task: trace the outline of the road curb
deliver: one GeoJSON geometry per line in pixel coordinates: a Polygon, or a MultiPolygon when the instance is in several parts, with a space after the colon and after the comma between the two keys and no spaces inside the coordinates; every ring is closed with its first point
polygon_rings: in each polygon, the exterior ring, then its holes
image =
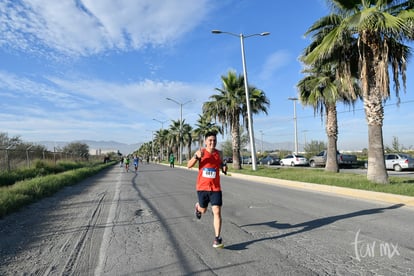
{"type": "Polygon", "coordinates": [[[259,181],[262,183],[266,184],[289,187],[302,190],[304,189],[313,191],[322,192],[352,197],[362,199],[379,201],[396,204],[403,204],[406,206],[414,206],[414,197],[392,194],[380,192],[370,191],[355,189],[333,186],[310,183],[265,177],[260,176],[256,176],[234,173],[232,171],[230,177],[238,178],[246,180],[259,181]]]}

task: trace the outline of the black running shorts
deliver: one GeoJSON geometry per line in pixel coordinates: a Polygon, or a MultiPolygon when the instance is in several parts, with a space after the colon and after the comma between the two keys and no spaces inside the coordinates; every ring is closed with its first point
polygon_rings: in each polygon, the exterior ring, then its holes
{"type": "Polygon", "coordinates": [[[199,204],[201,208],[207,208],[207,207],[209,203],[213,206],[222,206],[222,192],[220,191],[197,191],[199,204]]]}

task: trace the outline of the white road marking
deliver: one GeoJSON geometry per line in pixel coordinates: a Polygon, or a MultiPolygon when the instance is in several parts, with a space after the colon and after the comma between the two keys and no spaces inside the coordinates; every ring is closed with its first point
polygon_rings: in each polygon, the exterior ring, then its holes
{"type": "Polygon", "coordinates": [[[118,174],[118,178],[116,183],[115,192],[110,208],[108,216],[106,223],[107,227],[105,227],[105,228],[99,252],[98,264],[96,268],[95,269],[94,275],[102,275],[106,260],[107,257],[106,254],[108,250],[110,238],[110,235],[114,226],[113,221],[114,223],[115,215],[120,195],[121,185],[121,179],[123,174],[119,173],[121,174],[118,174]],[[110,228],[109,225],[113,225],[110,228]]]}

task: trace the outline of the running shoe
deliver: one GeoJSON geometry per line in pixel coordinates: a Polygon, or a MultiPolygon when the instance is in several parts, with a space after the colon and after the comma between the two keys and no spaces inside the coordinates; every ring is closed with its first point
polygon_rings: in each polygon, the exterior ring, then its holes
{"type": "Polygon", "coordinates": [[[220,237],[216,237],[213,243],[213,247],[216,248],[223,248],[224,246],[223,241],[222,243],[222,238],[220,237]]]}
{"type": "Polygon", "coordinates": [[[200,203],[196,202],[195,207],[195,215],[197,219],[200,219],[202,214],[200,213],[202,212],[198,211],[199,204],[200,203]]]}

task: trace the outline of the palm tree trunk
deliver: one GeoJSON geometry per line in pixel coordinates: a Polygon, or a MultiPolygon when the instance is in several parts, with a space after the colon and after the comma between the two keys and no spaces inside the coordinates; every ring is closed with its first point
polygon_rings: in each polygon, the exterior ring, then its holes
{"type": "Polygon", "coordinates": [[[325,167],[325,171],[335,172],[339,172],[338,162],[337,157],[337,140],[338,134],[337,115],[336,104],[326,104],[326,131],[328,139],[327,152],[327,158],[325,167]]]}
{"type": "Polygon", "coordinates": [[[191,159],[192,154],[191,153],[193,140],[192,139],[191,132],[189,132],[187,133],[188,137],[187,135],[188,138],[186,142],[188,143],[186,143],[187,149],[187,159],[186,159],[187,161],[191,159]]]}
{"type": "Polygon", "coordinates": [[[233,159],[233,169],[239,170],[241,169],[240,158],[241,160],[240,151],[240,128],[239,121],[237,120],[233,120],[233,124],[231,125],[232,129],[231,128],[232,142],[233,149],[232,147],[233,159]]]}
{"type": "Polygon", "coordinates": [[[380,38],[376,37],[375,33],[367,32],[363,32],[361,36],[361,42],[359,44],[359,48],[361,56],[361,69],[360,77],[362,84],[364,107],[366,117],[368,126],[368,160],[367,179],[375,183],[384,184],[389,184],[388,174],[385,167],[383,137],[382,128],[383,124],[384,112],[382,101],[384,95],[385,97],[389,88],[388,76],[385,71],[388,69],[387,64],[387,58],[378,46],[380,38]]]}
{"type": "Polygon", "coordinates": [[[367,179],[375,183],[384,184],[388,184],[389,182],[388,175],[385,166],[384,152],[382,127],[383,123],[383,109],[382,102],[380,98],[373,104],[369,99],[364,99],[364,107],[366,115],[368,122],[368,160],[367,179]]]}

